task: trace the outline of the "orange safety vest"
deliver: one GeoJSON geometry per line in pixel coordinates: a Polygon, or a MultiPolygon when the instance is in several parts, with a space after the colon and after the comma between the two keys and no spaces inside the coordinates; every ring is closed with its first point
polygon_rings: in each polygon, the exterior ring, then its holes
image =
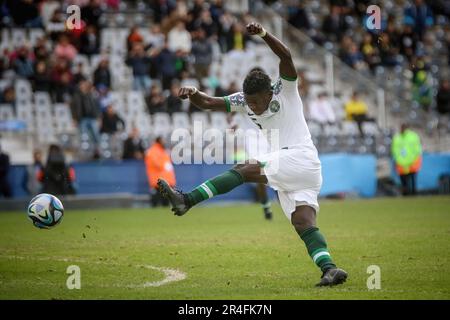
{"type": "Polygon", "coordinates": [[[405,175],[411,173],[416,173],[420,170],[422,163],[422,157],[420,156],[408,167],[406,167],[406,168],[397,164],[396,165],[396,169],[398,174],[401,175],[405,175]]]}
{"type": "Polygon", "coordinates": [[[160,178],[166,180],[169,185],[173,187],[176,183],[175,173],[174,168],[169,154],[159,143],[155,143],[146,151],[145,158],[145,163],[147,176],[149,184],[151,188],[156,188],[158,179],[160,178]]]}

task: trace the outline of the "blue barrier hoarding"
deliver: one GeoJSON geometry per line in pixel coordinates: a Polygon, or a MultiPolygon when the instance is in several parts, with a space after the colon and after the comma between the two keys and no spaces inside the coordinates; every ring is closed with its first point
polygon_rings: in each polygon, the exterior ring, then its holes
{"type": "MultiPolygon", "coordinates": [[[[76,174],[76,187],[79,194],[121,193],[126,192],[134,194],[147,194],[149,189],[143,161],[98,161],[98,162],[73,163],[76,174]]],[[[374,197],[376,190],[376,158],[372,155],[327,154],[319,156],[322,162],[323,185],[320,196],[325,196],[338,193],[356,193],[363,197],[374,197]]],[[[185,190],[190,190],[205,180],[215,176],[230,168],[232,165],[175,165],[178,188],[185,190]]],[[[14,196],[18,197],[27,195],[25,188],[25,166],[13,166],[10,175],[10,180],[13,186],[14,196]]],[[[229,193],[218,197],[213,200],[248,200],[254,197],[253,185],[243,185],[229,193]]],[[[272,197],[275,192],[271,192],[272,197]]]]}

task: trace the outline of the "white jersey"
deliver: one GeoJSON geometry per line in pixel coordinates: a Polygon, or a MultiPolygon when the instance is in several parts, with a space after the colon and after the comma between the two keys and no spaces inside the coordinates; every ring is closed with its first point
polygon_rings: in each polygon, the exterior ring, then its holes
{"type": "Polygon", "coordinates": [[[224,97],[229,112],[235,111],[245,113],[261,130],[267,129],[267,139],[270,144],[271,152],[262,155],[258,155],[254,158],[261,164],[268,181],[268,185],[278,192],[281,205],[287,217],[291,220],[291,215],[299,205],[308,205],[318,212],[319,208],[317,198],[322,184],[321,165],[317,151],[312,141],[303,112],[303,105],[297,89],[297,80],[292,81],[281,78],[273,85],[273,96],[266,111],[260,115],[255,115],[246,103],[243,91],[224,97]],[[278,130],[278,140],[274,144],[272,130],[278,130]]]}
{"type": "MultiPolygon", "coordinates": [[[[303,104],[297,89],[297,81],[286,80],[280,77],[273,86],[273,96],[266,111],[260,115],[254,114],[245,101],[244,93],[240,92],[224,97],[227,107],[227,112],[243,112],[261,129],[265,129],[269,132],[274,129],[278,130],[279,136],[278,145],[279,149],[296,146],[305,146],[314,147],[308,127],[303,112],[303,104]]],[[[274,143],[268,135],[268,140],[272,147],[274,147],[274,143]]]]}

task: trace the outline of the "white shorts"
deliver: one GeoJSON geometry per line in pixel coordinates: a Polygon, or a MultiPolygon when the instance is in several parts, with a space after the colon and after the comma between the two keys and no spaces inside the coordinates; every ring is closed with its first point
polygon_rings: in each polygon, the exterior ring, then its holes
{"type": "Polygon", "coordinates": [[[292,148],[279,150],[274,152],[257,157],[258,161],[264,164],[263,170],[268,180],[268,185],[278,192],[280,202],[283,210],[289,221],[292,214],[298,205],[307,205],[313,208],[317,212],[319,211],[318,196],[322,185],[321,164],[314,146],[307,145],[292,148]]]}

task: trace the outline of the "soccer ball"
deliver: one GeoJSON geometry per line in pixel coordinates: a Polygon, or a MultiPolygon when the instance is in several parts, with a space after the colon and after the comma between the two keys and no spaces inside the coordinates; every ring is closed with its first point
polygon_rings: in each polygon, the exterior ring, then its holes
{"type": "Polygon", "coordinates": [[[63,206],[60,200],[56,197],[50,194],[43,193],[36,196],[30,201],[27,212],[28,218],[32,221],[34,226],[43,229],[49,229],[57,225],[61,220],[63,216],[64,210],[63,206]]]}

